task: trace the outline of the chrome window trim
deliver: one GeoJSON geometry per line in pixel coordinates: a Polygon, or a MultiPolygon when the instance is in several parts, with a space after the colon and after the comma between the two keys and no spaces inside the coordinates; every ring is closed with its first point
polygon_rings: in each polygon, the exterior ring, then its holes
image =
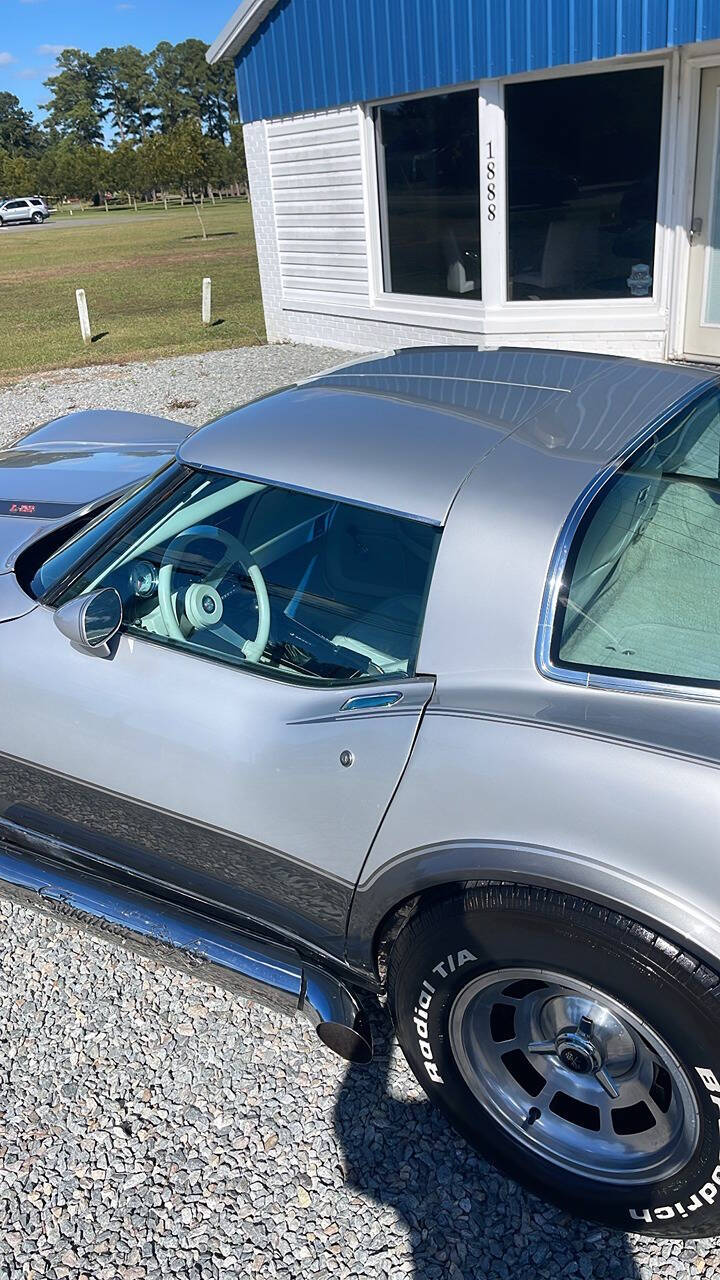
{"type": "Polygon", "coordinates": [[[676,401],[648,424],[591,481],[575,502],[564,524],[554,548],[544,589],[535,648],[535,663],[539,674],[548,679],[585,688],[715,703],[720,702],[720,690],[701,684],[683,684],[645,678],[605,674],[559,666],[552,661],[551,648],[559,595],[569,555],[579,526],[590,505],[623,465],[657,433],[712,389],[720,389],[720,377],[714,374],[676,401]]]}

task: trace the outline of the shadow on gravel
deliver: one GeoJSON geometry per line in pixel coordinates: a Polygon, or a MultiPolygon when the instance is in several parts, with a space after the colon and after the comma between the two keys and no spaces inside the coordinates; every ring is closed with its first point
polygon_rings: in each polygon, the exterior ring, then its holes
{"type": "MultiPolygon", "coordinates": [[[[486,1163],[454,1133],[445,1119],[427,1101],[400,1101],[389,1092],[390,1057],[393,1041],[389,1018],[376,1006],[368,1008],[375,1041],[375,1057],[370,1067],[349,1067],[339,1094],[334,1117],[335,1133],[345,1157],[347,1184],[384,1207],[392,1207],[408,1227],[413,1253],[413,1280],[513,1280],[532,1276],[534,1280],[554,1280],[563,1274],[593,1280],[635,1280],[639,1275],[624,1235],[576,1220],[526,1193],[486,1163]]],[[[374,1256],[369,1250],[365,1265],[370,1275],[374,1256]]],[[[385,1252],[384,1246],[375,1244],[375,1253],[385,1252]]]]}

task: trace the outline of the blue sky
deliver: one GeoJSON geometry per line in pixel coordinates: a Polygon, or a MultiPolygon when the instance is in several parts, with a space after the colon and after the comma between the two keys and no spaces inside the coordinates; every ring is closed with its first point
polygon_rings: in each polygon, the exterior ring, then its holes
{"type": "Polygon", "coordinates": [[[147,51],[164,39],[175,43],[192,36],[211,42],[235,10],[238,0],[203,0],[202,5],[185,0],[88,0],[0,0],[0,89],[16,93],[24,106],[35,111],[47,95],[42,82],[53,73],[55,57],[63,46],[79,47],[93,53],[103,46],[134,44],[147,51]]]}

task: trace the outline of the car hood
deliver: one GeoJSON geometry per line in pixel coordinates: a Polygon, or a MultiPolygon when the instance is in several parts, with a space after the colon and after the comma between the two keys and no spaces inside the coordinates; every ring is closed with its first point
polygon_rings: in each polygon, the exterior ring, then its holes
{"type": "Polygon", "coordinates": [[[10,571],[18,552],[43,530],[107,498],[113,498],[170,462],[190,428],[185,424],[146,415],[111,411],[89,411],[75,413],[48,423],[9,448],[0,449],[0,574],[10,571]]]}

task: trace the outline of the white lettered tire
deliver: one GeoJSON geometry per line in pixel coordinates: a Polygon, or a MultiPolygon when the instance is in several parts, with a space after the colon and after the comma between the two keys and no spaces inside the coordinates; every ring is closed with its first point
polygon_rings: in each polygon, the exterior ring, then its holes
{"type": "Polygon", "coordinates": [[[666,1237],[697,1238],[720,1234],[720,980],[716,973],[651,930],[605,908],[552,891],[509,884],[489,884],[470,888],[422,910],[403,927],[390,952],[388,972],[389,1002],[400,1044],[418,1080],[455,1126],[474,1145],[517,1181],[576,1214],[631,1231],[666,1237]]]}

